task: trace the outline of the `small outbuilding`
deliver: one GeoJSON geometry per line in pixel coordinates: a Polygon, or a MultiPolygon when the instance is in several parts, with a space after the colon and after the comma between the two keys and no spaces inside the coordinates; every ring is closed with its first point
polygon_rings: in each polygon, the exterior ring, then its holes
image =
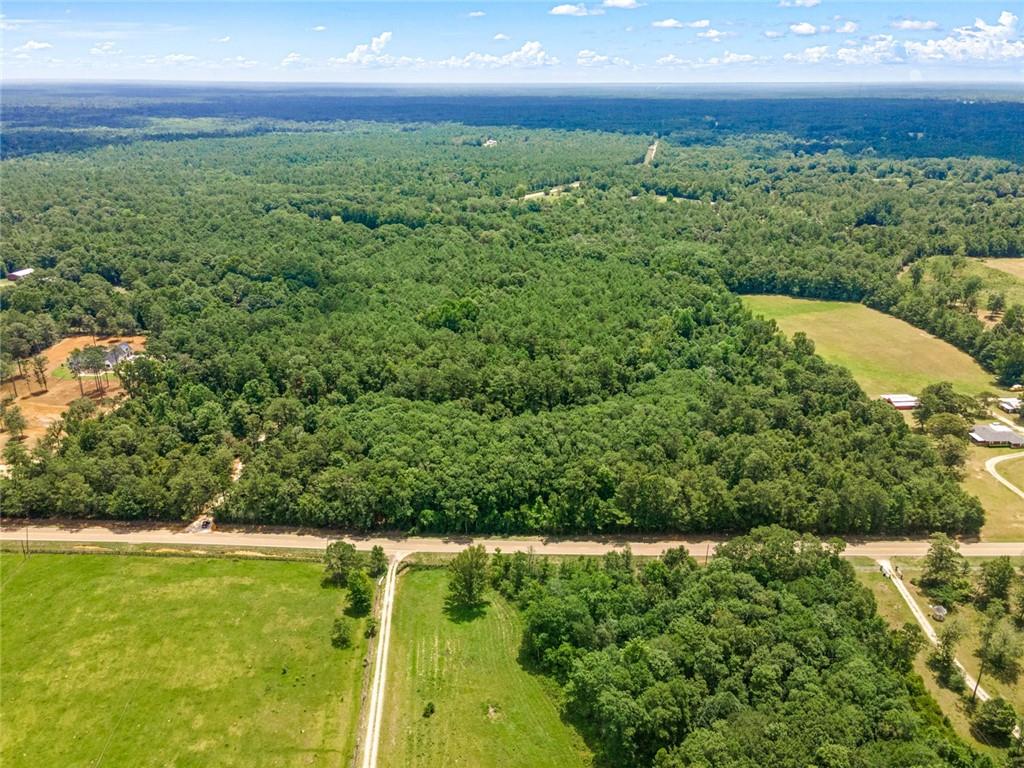
{"type": "Polygon", "coordinates": [[[32,268],[26,268],[10,272],[7,276],[8,280],[15,281],[22,279],[32,274],[35,270],[32,268]]]}
{"type": "Polygon", "coordinates": [[[996,422],[988,424],[975,424],[969,435],[972,441],[976,444],[989,447],[1010,447],[1017,448],[1024,447],[1024,436],[1011,427],[1001,423],[996,422]]]}
{"type": "Polygon", "coordinates": [[[883,394],[880,399],[888,403],[898,410],[912,410],[918,407],[920,401],[917,397],[907,394],[899,393],[901,394],[883,394]]]}
{"type": "Polygon", "coordinates": [[[1006,413],[1016,413],[1020,412],[1022,401],[1020,398],[1012,397],[1007,398],[1000,398],[998,401],[998,407],[1006,413]]]}
{"type": "Polygon", "coordinates": [[[948,611],[943,605],[931,605],[931,615],[934,620],[938,622],[943,622],[948,615],[948,611]]]}

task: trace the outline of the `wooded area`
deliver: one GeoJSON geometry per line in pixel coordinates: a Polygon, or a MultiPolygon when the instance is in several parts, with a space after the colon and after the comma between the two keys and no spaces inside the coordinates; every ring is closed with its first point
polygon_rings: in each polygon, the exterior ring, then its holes
{"type": "Polygon", "coordinates": [[[978,531],[981,506],[962,492],[928,437],[913,434],[890,407],[869,401],[846,372],[823,363],[805,338],[789,341],[744,309],[732,290],[783,292],[867,301],[959,344],[1009,384],[1024,366],[1024,310],[1008,305],[989,329],[970,310],[970,293],[898,276],[924,255],[1009,256],[1021,254],[1021,168],[1010,161],[984,158],[900,160],[871,153],[794,154],[791,137],[774,134],[730,136],[712,147],[662,143],[652,166],[641,166],[647,140],[624,134],[361,124],[322,132],[132,144],[80,153],[5,160],[6,269],[34,265],[36,273],[1,292],[4,349],[21,358],[67,332],[146,332],[148,355],[118,367],[131,400],[99,419],[68,418],[29,455],[11,451],[12,475],[3,485],[6,515],[180,519],[194,515],[227,486],[235,454],[247,467],[217,514],[227,520],[427,531],[742,530],[773,522],[817,532],[978,531]],[[581,181],[558,197],[520,201],[524,193],[581,181]]]}
{"type": "Polygon", "coordinates": [[[682,549],[668,551],[662,558],[638,563],[627,550],[606,555],[602,560],[580,558],[557,566],[525,554],[496,555],[491,562],[492,585],[524,611],[523,659],[562,683],[568,716],[598,755],[598,764],[674,768],[678,766],[906,766],[910,765],[991,766],[990,758],[973,753],[954,733],[910,666],[925,641],[914,623],[892,633],[878,615],[872,593],[857,582],[851,565],[839,556],[842,546],[774,527],[758,529],[722,545],[703,569],[682,549]]]}

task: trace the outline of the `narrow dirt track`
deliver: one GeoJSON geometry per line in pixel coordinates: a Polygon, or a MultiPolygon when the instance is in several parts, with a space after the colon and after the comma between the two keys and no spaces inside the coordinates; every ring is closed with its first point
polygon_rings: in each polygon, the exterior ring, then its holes
{"type": "Polygon", "coordinates": [[[645,157],[643,163],[645,166],[649,165],[653,162],[660,142],[656,141],[651,145],[649,146],[646,152],[645,157]]]}
{"type": "MultiPolygon", "coordinates": [[[[711,551],[726,538],[677,537],[665,538],[616,536],[594,537],[587,539],[528,537],[408,537],[400,535],[356,536],[323,530],[269,531],[241,527],[203,532],[186,532],[180,529],[114,524],[88,523],[56,525],[16,524],[7,521],[0,531],[0,541],[28,541],[67,543],[108,543],[287,548],[296,549],[324,549],[330,541],[345,540],[364,551],[380,545],[390,557],[402,553],[456,553],[472,544],[482,544],[490,551],[500,548],[504,552],[532,551],[541,555],[600,555],[628,544],[635,555],[658,556],[668,548],[684,546],[697,558],[711,551]]],[[[848,541],[844,556],[877,558],[925,556],[929,545],[927,537],[886,540],[854,539],[848,541]]],[[[963,541],[960,550],[966,556],[1024,556],[1024,542],[995,542],[963,541]]]]}
{"type": "Polygon", "coordinates": [[[362,768],[376,768],[377,758],[383,712],[383,704],[386,681],[391,629],[391,620],[399,565],[405,553],[398,551],[391,560],[386,574],[378,632],[378,640],[369,701],[365,735],[362,747],[362,768]]]}

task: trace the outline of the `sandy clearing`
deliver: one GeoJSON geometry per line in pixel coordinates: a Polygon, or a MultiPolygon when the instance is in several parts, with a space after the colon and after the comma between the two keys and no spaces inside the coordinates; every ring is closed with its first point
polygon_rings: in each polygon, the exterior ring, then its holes
{"type": "Polygon", "coordinates": [[[644,166],[650,165],[653,161],[655,157],[657,150],[659,146],[659,141],[655,141],[653,144],[648,147],[645,156],[643,163],[644,166]]]}
{"type": "MultiPolygon", "coordinates": [[[[17,391],[15,402],[21,409],[27,422],[25,433],[26,447],[31,448],[44,436],[49,425],[59,420],[70,403],[84,396],[103,406],[124,394],[118,379],[112,374],[108,376],[109,382],[102,391],[95,391],[95,380],[86,377],[81,383],[73,379],[58,378],[54,372],[62,366],[74,349],[93,345],[110,346],[123,341],[132,345],[133,349],[140,350],[145,347],[146,337],[141,335],[131,336],[120,335],[94,338],[89,335],[74,335],[63,339],[41,352],[49,359],[46,376],[48,388],[43,391],[30,374],[15,377],[14,382],[6,381],[0,389],[4,395],[13,395],[16,387],[17,391]]],[[[9,440],[8,433],[0,433],[0,452],[9,440]]]]}
{"type": "Polygon", "coordinates": [[[526,194],[520,199],[523,201],[548,197],[556,197],[562,194],[568,189],[578,189],[581,185],[581,181],[577,180],[568,184],[556,186],[548,190],[543,190],[526,194]]]}

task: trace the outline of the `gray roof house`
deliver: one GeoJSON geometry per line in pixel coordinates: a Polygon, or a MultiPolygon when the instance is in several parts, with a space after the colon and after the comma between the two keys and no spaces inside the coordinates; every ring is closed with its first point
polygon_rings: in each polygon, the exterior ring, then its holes
{"type": "Polygon", "coordinates": [[[994,447],[1024,447],[1024,436],[1009,426],[1001,423],[992,423],[990,424],[975,424],[970,433],[970,437],[973,442],[979,445],[994,447]]]}
{"type": "Polygon", "coordinates": [[[111,370],[118,364],[126,360],[131,358],[133,354],[131,346],[125,342],[121,342],[108,349],[106,353],[106,367],[111,370]]]}

